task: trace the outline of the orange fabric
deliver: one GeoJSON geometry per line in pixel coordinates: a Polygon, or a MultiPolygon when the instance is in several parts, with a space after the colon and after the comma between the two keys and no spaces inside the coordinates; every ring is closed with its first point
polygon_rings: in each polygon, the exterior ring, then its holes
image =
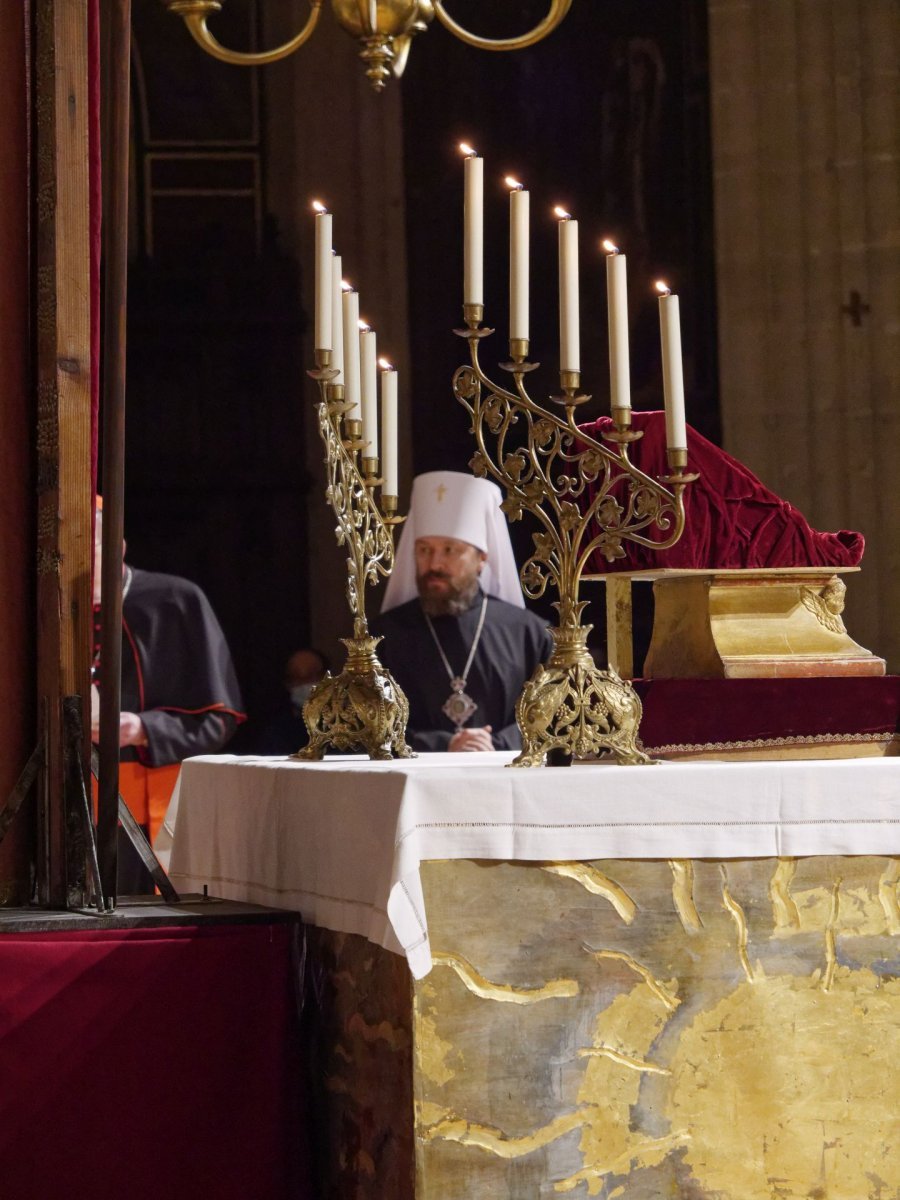
{"type": "Polygon", "coordinates": [[[180,763],[156,768],[147,767],[137,762],[121,762],[119,768],[119,789],[132,814],[138,822],[148,828],[151,843],[161,826],[178,776],[180,763]]]}

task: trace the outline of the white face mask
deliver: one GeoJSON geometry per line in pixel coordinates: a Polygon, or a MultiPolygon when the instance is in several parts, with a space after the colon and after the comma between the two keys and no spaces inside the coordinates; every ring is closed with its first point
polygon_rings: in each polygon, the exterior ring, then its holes
{"type": "Polygon", "coordinates": [[[306,684],[294,685],[289,690],[291,701],[296,708],[302,708],[309,698],[316,685],[315,683],[308,683],[306,684]]]}

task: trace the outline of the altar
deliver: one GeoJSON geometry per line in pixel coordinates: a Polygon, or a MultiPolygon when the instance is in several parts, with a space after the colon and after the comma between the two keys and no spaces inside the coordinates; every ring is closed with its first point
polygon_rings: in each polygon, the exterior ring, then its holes
{"type": "Polygon", "coordinates": [[[852,1200],[893,1194],[900,1185],[900,1148],[895,1137],[900,1085],[891,1067],[900,1049],[900,766],[895,759],[664,764],[640,768],[597,763],[533,771],[506,770],[510,755],[496,752],[379,763],[353,757],[303,764],[283,759],[208,757],[185,762],[169,819],[172,882],[186,890],[300,910],[306,923],[306,1009],[322,1195],[457,1200],[571,1195],[646,1200],[664,1195],[762,1200],[777,1195],[852,1200]]]}

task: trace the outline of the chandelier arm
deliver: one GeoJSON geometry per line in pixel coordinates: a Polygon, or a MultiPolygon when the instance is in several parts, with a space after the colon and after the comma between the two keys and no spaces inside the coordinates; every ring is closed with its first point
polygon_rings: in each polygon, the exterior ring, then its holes
{"type": "Polygon", "coordinates": [[[245,52],[233,51],[221,45],[207,27],[208,14],[200,12],[180,12],[193,39],[208,53],[214,58],[232,65],[253,66],[263,66],[279,61],[288,56],[304,44],[313,33],[320,15],[324,0],[310,0],[311,10],[307,23],[292,39],[280,46],[267,51],[253,52],[245,52]]]}
{"type": "Polygon", "coordinates": [[[539,42],[557,28],[570,9],[572,0],[551,0],[550,10],[543,20],[529,32],[520,36],[506,39],[494,39],[482,37],[472,33],[464,28],[447,13],[442,0],[434,0],[434,12],[443,25],[452,33],[465,43],[477,48],[493,51],[509,51],[527,48],[539,42]]]}

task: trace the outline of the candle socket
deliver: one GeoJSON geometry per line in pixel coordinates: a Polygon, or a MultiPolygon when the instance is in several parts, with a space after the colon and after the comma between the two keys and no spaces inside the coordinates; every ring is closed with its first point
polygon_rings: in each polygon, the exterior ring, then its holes
{"type": "Polygon", "coordinates": [[[344,385],[337,383],[326,384],[327,388],[327,398],[330,403],[338,405],[343,404],[345,393],[344,385]]]}
{"type": "Polygon", "coordinates": [[[509,338],[509,350],[511,359],[515,362],[520,362],[527,359],[529,351],[529,340],[524,338],[509,338]]]}
{"type": "Polygon", "coordinates": [[[687,465],[688,459],[688,451],[686,447],[667,447],[666,455],[670,470],[674,473],[681,473],[687,465]]]}
{"type": "Polygon", "coordinates": [[[463,307],[464,311],[464,319],[468,328],[475,329],[480,325],[483,319],[484,313],[484,305],[480,303],[477,304],[465,302],[463,307]]]}
{"type": "Polygon", "coordinates": [[[580,370],[560,370],[560,385],[562,390],[567,393],[574,396],[578,391],[580,387],[580,370]]]}
{"type": "Polygon", "coordinates": [[[382,513],[386,519],[391,520],[395,518],[398,509],[399,501],[398,496],[381,494],[381,509],[382,513]]]}
{"type": "Polygon", "coordinates": [[[632,423],[632,410],[630,406],[612,406],[611,413],[613,422],[617,428],[621,430],[630,428],[632,423]]]}
{"type": "Polygon", "coordinates": [[[317,369],[322,370],[327,369],[331,366],[332,356],[332,348],[326,349],[315,349],[314,355],[317,369]]]}
{"type": "Polygon", "coordinates": [[[378,483],[379,459],[377,456],[371,456],[363,454],[361,462],[365,482],[367,487],[371,487],[378,483]]]}
{"type": "Polygon", "coordinates": [[[345,418],[343,422],[343,430],[344,436],[343,443],[346,449],[351,452],[357,452],[365,447],[366,443],[362,441],[362,421],[358,418],[345,418]]]}

